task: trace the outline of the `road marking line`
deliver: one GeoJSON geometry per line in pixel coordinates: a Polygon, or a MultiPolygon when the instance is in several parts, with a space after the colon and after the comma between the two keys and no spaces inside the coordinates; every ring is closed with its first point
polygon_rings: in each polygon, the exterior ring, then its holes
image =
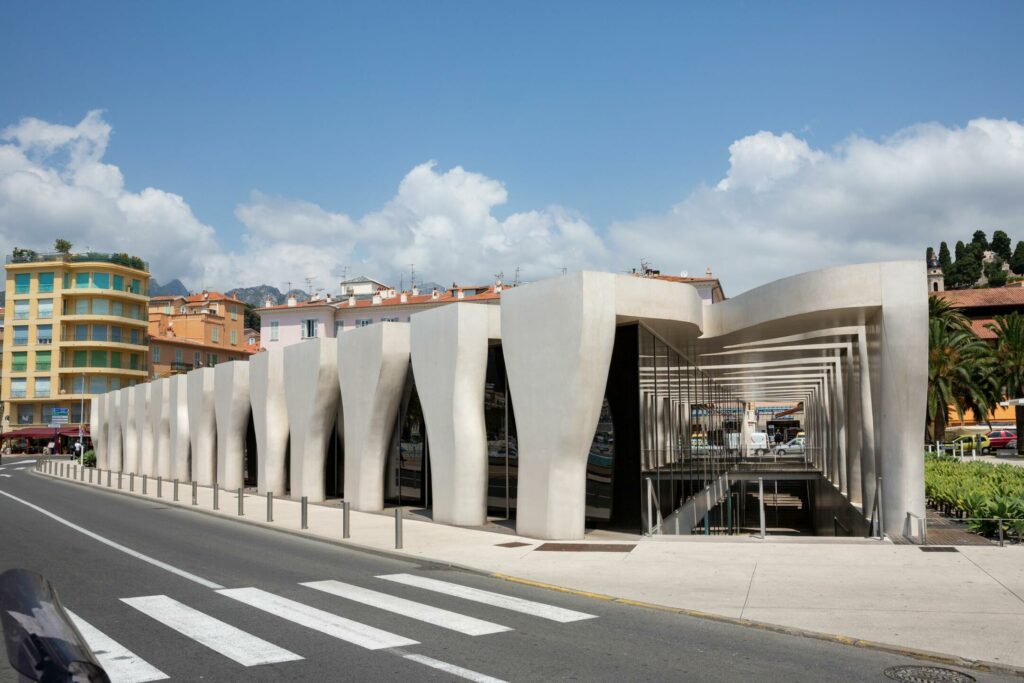
{"type": "Polygon", "coordinates": [[[12,475],[6,474],[0,474],[0,477],[8,478],[12,478],[12,475]]]}
{"type": "Polygon", "coordinates": [[[299,584],[307,587],[411,618],[471,636],[485,635],[513,630],[508,627],[454,612],[334,580],[318,581],[299,584]]]}
{"type": "Polygon", "coordinates": [[[28,459],[30,460],[25,460],[12,463],[9,463],[9,465],[16,465],[35,464],[36,460],[28,459]]]}
{"type": "Polygon", "coordinates": [[[416,641],[385,631],[255,588],[219,589],[218,593],[298,624],[350,643],[372,650],[391,648],[419,644],[416,641]]]}
{"type": "Polygon", "coordinates": [[[422,654],[401,654],[402,657],[448,673],[461,678],[478,683],[506,683],[501,679],[496,678],[435,659],[423,655],[422,654]]]}
{"type": "Polygon", "coordinates": [[[60,523],[85,535],[124,553],[208,588],[216,590],[223,588],[223,586],[168,564],[120,544],[68,521],[36,505],[4,491],[0,491],[0,495],[5,496],[41,513],[60,523]]]}
{"type": "Polygon", "coordinates": [[[376,576],[381,579],[433,591],[538,617],[562,623],[566,623],[595,618],[597,616],[537,602],[420,576],[402,573],[398,574],[376,576]]]}
{"type": "Polygon", "coordinates": [[[145,683],[169,678],[168,676],[69,610],[64,609],[113,683],[145,683]]]}
{"type": "Polygon", "coordinates": [[[14,467],[15,471],[21,471],[27,469],[24,467],[14,467]]]}
{"type": "Polygon", "coordinates": [[[224,656],[246,666],[301,660],[300,656],[163,595],[155,595],[135,598],[121,598],[123,602],[161,623],[224,656]]]}

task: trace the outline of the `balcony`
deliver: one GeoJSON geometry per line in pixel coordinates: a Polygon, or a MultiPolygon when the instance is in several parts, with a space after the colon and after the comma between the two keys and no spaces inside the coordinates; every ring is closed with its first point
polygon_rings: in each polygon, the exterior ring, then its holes
{"type": "Polygon", "coordinates": [[[189,372],[194,368],[193,364],[181,362],[171,362],[169,365],[170,370],[170,374],[180,374],[189,372]]]}
{"type": "Polygon", "coordinates": [[[5,258],[5,263],[11,264],[59,262],[63,263],[89,263],[93,262],[108,263],[143,271],[149,272],[149,264],[140,258],[123,253],[112,254],[95,252],[78,253],[74,254],[52,253],[41,254],[30,249],[15,249],[13,253],[5,258]]]}

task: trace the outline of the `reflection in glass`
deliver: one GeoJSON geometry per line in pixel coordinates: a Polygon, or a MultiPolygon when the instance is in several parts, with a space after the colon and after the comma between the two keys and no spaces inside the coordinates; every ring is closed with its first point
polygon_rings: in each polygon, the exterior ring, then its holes
{"type": "Polygon", "coordinates": [[[416,391],[413,375],[409,371],[398,418],[395,438],[393,439],[386,472],[386,497],[388,501],[400,505],[418,505],[424,507],[430,507],[430,489],[429,458],[425,425],[421,404],[416,391]]]}
{"type": "Polygon", "coordinates": [[[489,346],[485,382],[484,410],[488,449],[488,489],[487,499],[488,513],[510,519],[515,518],[518,468],[518,454],[514,414],[510,398],[502,349],[500,345],[489,346]]]}

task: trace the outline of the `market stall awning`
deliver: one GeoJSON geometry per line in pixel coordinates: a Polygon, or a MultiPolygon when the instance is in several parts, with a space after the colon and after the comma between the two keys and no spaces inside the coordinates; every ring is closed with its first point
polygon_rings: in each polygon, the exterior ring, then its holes
{"type": "MultiPolygon", "coordinates": [[[[13,438],[51,438],[58,434],[65,436],[70,436],[77,437],[79,433],[79,426],[66,426],[61,428],[39,427],[29,427],[3,432],[2,437],[6,439],[13,438]]],[[[89,430],[87,426],[83,426],[82,431],[83,436],[89,436],[89,430]]]]}

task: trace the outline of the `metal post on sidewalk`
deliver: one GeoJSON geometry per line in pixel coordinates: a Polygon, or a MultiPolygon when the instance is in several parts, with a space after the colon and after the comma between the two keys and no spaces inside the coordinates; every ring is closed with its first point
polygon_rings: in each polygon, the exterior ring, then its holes
{"type": "Polygon", "coordinates": [[[129,473],[129,490],[130,492],[134,492],[134,472],[130,472],[132,473],[129,473]]]}
{"type": "Polygon", "coordinates": [[[996,518],[997,525],[998,531],[998,541],[999,547],[1004,547],[1004,532],[1001,518],[996,518]]]}
{"type": "Polygon", "coordinates": [[[93,480],[93,469],[89,468],[88,478],[88,482],[91,484],[93,480]]]}
{"type": "Polygon", "coordinates": [[[111,470],[107,470],[107,480],[106,484],[109,489],[111,486],[112,475],[112,471],[111,470]]]}
{"type": "Polygon", "coordinates": [[[219,510],[219,486],[214,484],[213,491],[213,510],[219,510]]]}
{"type": "Polygon", "coordinates": [[[301,529],[308,529],[308,496],[302,496],[300,504],[301,512],[301,529]]]}
{"type": "Polygon", "coordinates": [[[197,482],[191,482],[192,504],[194,506],[198,504],[197,497],[197,482]]]}
{"type": "Polygon", "coordinates": [[[244,516],[244,495],[243,488],[239,487],[237,490],[238,512],[238,516],[244,516]]]}
{"type": "Polygon", "coordinates": [[[266,514],[266,522],[273,522],[273,492],[269,491],[266,494],[267,507],[266,514]]]}
{"type": "Polygon", "coordinates": [[[350,538],[350,503],[347,501],[342,501],[343,521],[343,538],[346,539],[350,538]]]}
{"type": "Polygon", "coordinates": [[[142,494],[145,495],[147,494],[147,474],[144,473],[142,476],[142,494]]]}
{"type": "Polygon", "coordinates": [[[395,549],[402,549],[403,545],[402,528],[402,508],[398,506],[395,510],[395,549]]]}
{"type": "Polygon", "coordinates": [[[760,538],[765,540],[766,534],[765,509],[764,500],[764,485],[763,477],[758,477],[759,489],[759,504],[760,526],[760,538]]]}
{"type": "Polygon", "coordinates": [[[162,476],[158,476],[157,481],[157,497],[160,498],[162,497],[162,476]]]}
{"type": "Polygon", "coordinates": [[[179,483],[178,479],[173,479],[173,501],[178,503],[179,499],[179,495],[178,491],[179,487],[179,483]]]}
{"type": "Polygon", "coordinates": [[[878,513],[879,529],[879,538],[885,538],[885,530],[883,509],[884,507],[883,503],[882,484],[882,476],[877,477],[876,491],[878,503],[877,509],[878,513]]]}
{"type": "Polygon", "coordinates": [[[122,477],[123,473],[119,470],[117,480],[118,485],[117,487],[119,490],[122,489],[122,477]]]}

